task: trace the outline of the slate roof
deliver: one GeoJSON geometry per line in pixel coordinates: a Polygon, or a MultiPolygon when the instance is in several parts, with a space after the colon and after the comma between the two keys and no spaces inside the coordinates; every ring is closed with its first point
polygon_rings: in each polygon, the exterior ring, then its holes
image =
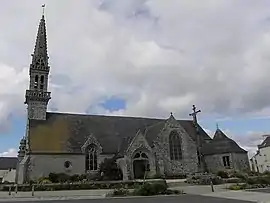
{"type": "MultiPolygon", "coordinates": [[[[97,138],[103,148],[103,153],[115,153],[119,151],[125,151],[138,131],[144,132],[147,140],[152,147],[153,142],[158,133],[164,126],[166,120],[161,119],[134,117],[109,116],[97,115],[70,114],[60,113],[55,113],[47,112],[47,120],[44,121],[40,120],[30,120],[30,129],[29,133],[30,139],[30,146],[32,151],[41,152],[64,152],[81,153],[81,147],[84,143],[89,135],[92,134],[97,138]]],[[[194,140],[196,136],[196,132],[192,120],[177,120],[180,124],[194,140]]],[[[201,136],[208,140],[211,139],[204,130],[200,127],[201,136]]]]}
{"type": "Polygon", "coordinates": [[[209,143],[204,145],[202,148],[202,153],[205,155],[221,154],[226,153],[247,153],[247,151],[243,149],[233,140],[229,138],[219,129],[217,129],[213,138],[209,143]]]}
{"type": "Polygon", "coordinates": [[[16,169],[18,160],[17,157],[0,157],[0,170],[16,169]]]}
{"type": "Polygon", "coordinates": [[[267,147],[270,147],[270,135],[267,135],[267,136],[263,142],[259,145],[258,146],[259,149],[267,147]]]}

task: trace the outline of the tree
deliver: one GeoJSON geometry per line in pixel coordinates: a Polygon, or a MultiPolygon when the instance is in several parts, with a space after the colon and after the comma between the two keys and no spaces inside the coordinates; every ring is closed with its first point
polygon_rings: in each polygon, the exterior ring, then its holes
{"type": "Polygon", "coordinates": [[[109,159],[105,159],[100,165],[100,169],[99,170],[102,175],[102,179],[105,180],[122,180],[123,177],[122,172],[117,163],[115,157],[109,159]]]}

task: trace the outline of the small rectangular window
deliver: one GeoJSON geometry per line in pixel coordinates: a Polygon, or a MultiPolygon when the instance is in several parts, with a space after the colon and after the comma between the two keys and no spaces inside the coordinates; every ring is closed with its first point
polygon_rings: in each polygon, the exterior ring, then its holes
{"type": "Polygon", "coordinates": [[[44,87],[42,83],[40,86],[41,91],[42,90],[43,90],[44,87]]]}
{"type": "Polygon", "coordinates": [[[228,156],[223,156],[222,159],[223,159],[223,163],[224,167],[230,167],[230,157],[228,156]]]}

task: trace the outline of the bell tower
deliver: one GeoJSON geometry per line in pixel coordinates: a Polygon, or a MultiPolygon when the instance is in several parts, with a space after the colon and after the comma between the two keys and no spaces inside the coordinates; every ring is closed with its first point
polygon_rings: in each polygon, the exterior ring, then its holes
{"type": "Polygon", "coordinates": [[[27,104],[28,119],[42,120],[46,120],[46,116],[47,108],[48,103],[51,98],[50,93],[52,92],[48,92],[48,79],[50,68],[48,62],[47,46],[46,27],[44,13],[43,14],[39,24],[38,30],[34,52],[32,55],[32,62],[30,66],[29,74],[30,78],[29,88],[26,92],[25,97],[25,104],[27,104]]]}

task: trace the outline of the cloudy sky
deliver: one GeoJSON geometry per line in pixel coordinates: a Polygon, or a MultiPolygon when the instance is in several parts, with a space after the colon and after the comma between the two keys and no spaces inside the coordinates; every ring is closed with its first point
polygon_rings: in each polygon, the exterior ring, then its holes
{"type": "Polygon", "coordinates": [[[177,119],[187,119],[194,103],[203,111],[199,116],[199,123],[212,135],[218,122],[220,127],[232,138],[236,139],[245,149],[253,151],[262,139],[262,134],[270,133],[270,98],[269,94],[270,80],[270,0],[250,0],[112,0],[26,0],[22,1],[10,0],[2,0],[0,11],[0,156],[11,156],[16,154],[20,138],[24,135],[26,115],[24,101],[24,94],[28,84],[28,71],[34,46],[38,24],[42,13],[41,4],[46,3],[46,18],[51,71],[49,90],[53,93],[48,109],[54,111],[155,117],[167,118],[172,111],[177,119]]]}

